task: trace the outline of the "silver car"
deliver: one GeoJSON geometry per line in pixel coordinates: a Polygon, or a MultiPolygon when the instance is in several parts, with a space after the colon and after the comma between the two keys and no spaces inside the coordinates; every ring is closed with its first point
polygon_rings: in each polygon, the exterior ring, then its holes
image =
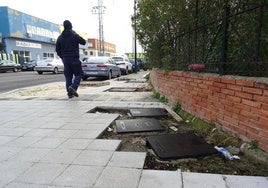
{"type": "Polygon", "coordinates": [[[101,56],[97,56],[99,57],[90,57],[82,63],[83,76],[82,77],[83,80],[86,80],[90,77],[104,77],[108,79],[110,79],[113,77],[119,77],[121,76],[121,72],[119,67],[118,67],[113,59],[109,57],[101,56]]]}
{"type": "Polygon", "coordinates": [[[38,73],[39,74],[43,74],[43,72],[53,72],[54,74],[58,74],[59,72],[63,72],[64,70],[64,66],[61,59],[57,58],[47,58],[49,59],[45,59],[37,61],[35,68],[35,69],[38,73]]]}

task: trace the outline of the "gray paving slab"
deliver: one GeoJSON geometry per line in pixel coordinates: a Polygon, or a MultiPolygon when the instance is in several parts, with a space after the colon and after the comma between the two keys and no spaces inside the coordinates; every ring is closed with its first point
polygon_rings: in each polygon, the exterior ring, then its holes
{"type": "Polygon", "coordinates": [[[92,166],[71,165],[61,174],[61,175],[54,180],[52,184],[58,186],[63,186],[82,187],[93,187],[93,186],[97,179],[99,177],[103,170],[103,167],[93,166],[92,166]]]}
{"type": "Polygon", "coordinates": [[[44,156],[41,158],[39,162],[46,163],[67,164],[71,164],[74,160],[81,152],[81,150],[66,149],[56,148],[58,149],[53,149],[48,153],[44,156]]]}
{"type": "Polygon", "coordinates": [[[106,166],[108,163],[113,153],[113,151],[105,151],[87,150],[83,150],[79,155],[73,162],[73,164],[82,165],[102,166],[106,166]]]}
{"type": "Polygon", "coordinates": [[[59,148],[72,149],[83,150],[87,148],[88,146],[92,141],[92,139],[86,139],[74,138],[70,138],[67,140],[59,146],[59,148]]]}
{"type": "Polygon", "coordinates": [[[68,139],[64,138],[56,138],[44,137],[46,138],[42,138],[34,144],[31,145],[31,147],[42,148],[49,148],[53,149],[58,147],[59,146],[68,139]]]}
{"type": "Polygon", "coordinates": [[[227,187],[234,188],[240,187],[247,188],[267,188],[268,186],[268,182],[266,178],[265,177],[253,176],[239,176],[227,175],[223,175],[224,180],[225,179],[227,187]]]}
{"type": "Polygon", "coordinates": [[[35,164],[31,167],[25,172],[15,179],[14,182],[35,183],[33,184],[48,184],[48,185],[52,183],[54,179],[60,175],[66,169],[68,165],[66,164],[56,164],[42,163],[39,163],[35,164]]]}
{"type": "Polygon", "coordinates": [[[9,142],[17,138],[18,137],[10,136],[0,136],[0,146],[3,145],[4,145],[9,142]]]}
{"type": "Polygon", "coordinates": [[[87,149],[92,150],[100,150],[113,151],[117,150],[121,143],[121,140],[112,140],[100,139],[96,139],[92,141],[87,148],[87,149]]]}
{"type": "Polygon", "coordinates": [[[100,134],[104,131],[102,130],[79,130],[70,138],[79,138],[83,139],[84,138],[91,139],[95,139],[100,136],[100,134]]]}
{"type": "Polygon", "coordinates": [[[55,130],[46,136],[49,136],[47,137],[62,138],[70,138],[79,130],[64,130],[58,129],[56,130],[55,130]]]}
{"type": "Polygon", "coordinates": [[[112,167],[116,167],[133,168],[142,169],[143,167],[146,155],[146,153],[144,152],[129,152],[117,151],[119,152],[114,152],[112,157],[110,161],[109,162],[108,166],[112,167]]]}
{"type": "Polygon", "coordinates": [[[11,147],[0,146],[0,153],[1,153],[0,157],[0,161],[8,160],[8,159],[20,151],[24,149],[25,148],[11,147]]]}
{"type": "Polygon", "coordinates": [[[226,188],[226,185],[222,175],[218,174],[197,173],[188,172],[182,172],[183,186],[185,188],[226,188]]]}
{"type": "Polygon", "coordinates": [[[10,158],[8,159],[11,161],[20,161],[33,162],[37,162],[49,152],[50,152],[51,149],[41,148],[22,148],[24,149],[14,155],[10,158]]]}
{"type": "Polygon", "coordinates": [[[34,184],[24,183],[10,183],[6,186],[4,187],[7,188],[46,188],[49,186],[47,185],[34,184]]]}
{"type": "Polygon", "coordinates": [[[6,183],[13,181],[15,179],[22,174],[34,164],[30,162],[11,161],[2,161],[0,164],[0,180],[6,183]]]}
{"type": "Polygon", "coordinates": [[[127,168],[113,167],[106,167],[103,172],[98,179],[96,183],[93,187],[96,188],[135,188],[138,186],[139,180],[141,173],[142,170],[140,169],[127,168]]]}
{"type": "Polygon", "coordinates": [[[37,137],[20,137],[16,138],[17,139],[11,141],[6,144],[5,145],[5,146],[18,147],[28,147],[38,142],[41,138],[37,137]]]}
{"type": "Polygon", "coordinates": [[[181,172],[180,170],[176,171],[152,170],[143,170],[141,176],[140,182],[138,188],[182,188],[182,181],[181,172]]]}

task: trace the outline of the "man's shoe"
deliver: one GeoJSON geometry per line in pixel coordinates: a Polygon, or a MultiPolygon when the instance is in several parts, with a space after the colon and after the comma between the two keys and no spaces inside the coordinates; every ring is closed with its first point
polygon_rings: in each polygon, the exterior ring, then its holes
{"type": "Polygon", "coordinates": [[[68,97],[69,99],[74,98],[74,95],[69,95],[68,97]]]}
{"type": "Polygon", "coordinates": [[[69,86],[68,89],[75,97],[79,97],[78,93],[77,92],[73,87],[69,86]]]}

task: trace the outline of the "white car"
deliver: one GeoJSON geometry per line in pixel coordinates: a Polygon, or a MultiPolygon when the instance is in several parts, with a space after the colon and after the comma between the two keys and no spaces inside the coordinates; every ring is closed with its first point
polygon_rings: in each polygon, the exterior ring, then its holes
{"type": "Polygon", "coordinates": [[[121,72],[125,74],[129,74],[132,70],[132,65],[128,58],[121,56],[115,56],[111,58],[115,61],[117,66],[120,67],[121,72]]]}
{"type": "Polygon", "coordinates": [[[53,72],[54,74],[58,74],[59,72],[63,72],[64,70],[64,66],[62,60],[58,58],[47,58],[49,59],[45,59],[37,61],[35,68],[35,69],[38,73],[39,74],[43,74],[43,72],[53,72]]]}

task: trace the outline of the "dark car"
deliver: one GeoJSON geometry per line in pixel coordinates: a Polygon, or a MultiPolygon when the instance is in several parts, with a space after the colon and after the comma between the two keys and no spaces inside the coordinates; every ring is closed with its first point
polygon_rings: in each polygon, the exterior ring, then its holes
{"type": "Polygon", "coordinates": [[[83,75],[82,79],[85,80],[86,80],[90,77],[106,77],[104,78],[110,79],[113,77],[119,77],[121,76],[121,72],[120,67],[117,66],[114,60],[110,57],[99,56],[97,57],[91,57],[86,60],[82,62],[83,75]]]}
{"type": "Polygon", "coordinates": [[[31,61],[24,62],[21,66],[22,70],[32,70],[33,71],[36,65],[36,60],[29,60],[31,61]]]}
{"type": "Polygon", "coordinates": [[[129,58],[131,65],[132,63],[132,71],[135,72],[135,71],[140,71],[140,64],[138,60],[137,63],[137,70],[136,69],[135,60],[136,59],[132,58],[130,60],[129,58]]]}
{"type": "Polygon", "coordinates": [[[20,64],[15,62],[11,60],[1,60],[0,63],[0,72],[5,72],[10,71],[17,72],[21,70],[21,66],[20,64]]]}

